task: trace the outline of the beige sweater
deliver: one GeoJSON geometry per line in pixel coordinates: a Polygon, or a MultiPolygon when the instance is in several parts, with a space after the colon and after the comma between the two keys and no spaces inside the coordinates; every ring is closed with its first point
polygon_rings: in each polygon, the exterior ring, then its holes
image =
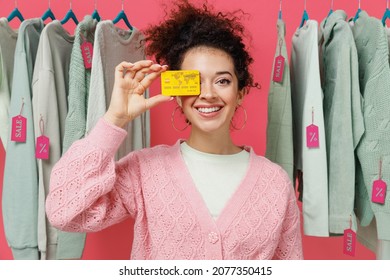
{"type": "MultiPolygon", "coordinates": [[[[134,27],[132,31],[118,28],[113,24],[111,20],[106,20],[98,23],[95,35],[90,86],[89,93],[87,111],[86,132],[89,133],[96,123],[99,118],[104,115],[110,103],[114,80],[115,67],[123,61],[134,62],[145,58],[144,48],[141,43],[144,37],[141,32],[134,27]]],[[[150,135],[149,116],[149,111],[129,123],[126,129],[131,135],[122,144],[116,155],[117,159],[127,155],[130,151],[150,146],[149,136],[150,135]]]]}

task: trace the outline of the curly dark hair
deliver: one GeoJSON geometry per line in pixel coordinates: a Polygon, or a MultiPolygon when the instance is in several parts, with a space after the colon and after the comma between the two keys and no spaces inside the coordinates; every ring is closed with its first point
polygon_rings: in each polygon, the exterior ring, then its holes
{"type": "Polygon", "coordinates": [[[180,69],[184,56],[190,49],[201,46],[211,47],[222,50],[229,54],[233,60],[236,74],[238,78],[238,86],[239,90],[251,87],[256,87],[259,85],[253,83],[253,77],[249,70],[249,65],[253,62],[253,58],[249,54],[243,41],[244,27],[239,21],[238,13],[245,14],[240,10],[225,14],[211,11],[207,6],[207,1],[199,8],[194,6],[187,0],[177,0],[174,6],[170,11],[166,11],[165,19],[158,25],[150,26],[144,31],[146,47],[146,54],[155,57],[157,63],[163,64],[167,64],[171,70],[176,70],[180,69]]]}

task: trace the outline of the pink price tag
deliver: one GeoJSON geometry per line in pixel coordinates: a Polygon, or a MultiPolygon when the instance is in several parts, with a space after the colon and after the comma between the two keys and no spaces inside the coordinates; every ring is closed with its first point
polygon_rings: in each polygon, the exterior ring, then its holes
{"type": "Polygon", "coordinates": [[[274,62],[274,66],[273,81],[278,83],[282,82],[283,78],[283,74],[284,70],[285,60],[283,56],[281,55],[280,55],[276,57],[274,62]]]}
{"type": "Polygon", "coordinates": [[[355,256],[356,240],[356,233],[351,229],[348,229],[344,230],[344,236],[343,249],[343,253],[346,255],[353,256],[351,257],[355,256]]]}
{"type": "Polygon", "coordinates": [[[387,189],[387,185],[386,184],[383,180],[379,179],[375,181],[374,181],[372,189],[372,196],[371,198],[372,202],[382,204],[386,203],[385,202],[385,198],[387,189]]]}
{"type": "Polygon", "coordinates": [[[84,41],[81,45],[82,57],[83,57],[84,65],[86,69],[91,69],[92,65],[93,50],[93,46],[91,42],[84,41]]]}
{"type": "Polygon", "coordinates": [[[39,137],[38,137],[36,142],[36,146],[35,155],[37,159],[48,159],[49,157],[49,152],[50,142],[49,138],[43,135],[39,137]]]}
{"type": "Polygon", "coordinates": [[[319,146],[319,130],[317,126],[313,124],[312,124],[306,127],[306,137],[307,147],[310,148],[318,148],[319,146]]]}
{"type": "Polygon", "coordinates": [[[27,119],[21,115],[19,115],[12,118],[11,140],[11,141],[18,142],[26,142],[26,135],[27,119]]]}

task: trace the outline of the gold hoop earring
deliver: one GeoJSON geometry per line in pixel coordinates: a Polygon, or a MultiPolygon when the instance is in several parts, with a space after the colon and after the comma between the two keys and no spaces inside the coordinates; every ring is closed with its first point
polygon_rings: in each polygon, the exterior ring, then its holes
{"type": "Polygon", "coordinates": [[[174,110],[171,115],[171,124],[174,129],[179,132],[181,132],[185,130],[190,124],[190,123],[186,118],[186,126],[184,128],[178,129],[175,125],[175,116],[178,109],[180,109],[183,115],[183,113],[182,108],[178,105],[174,110]]]}
{"type": "Polygon", "coordinates": [[[247,121],[247,113],[246,109],[242,105],[238,105],[236,108],[235,115],[239,108],[241,108],[243,110],[244,114],[244,121],[241,127],[238,128],[234,123],[232,118],[231,125],[231,126],[233,129],[238,131],[243,129],[246,125],[247,121]]]}

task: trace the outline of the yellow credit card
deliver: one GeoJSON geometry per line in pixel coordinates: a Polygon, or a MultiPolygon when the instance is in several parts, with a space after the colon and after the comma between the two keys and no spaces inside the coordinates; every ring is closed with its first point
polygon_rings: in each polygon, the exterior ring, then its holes
{"type": "Polygon", "coordinates": [[[162,95],[169,96],[179,96],[196,95],[200,95],[200,75],[199,71],[195,70],[179,70],[175,71],[166,71],[161,74],[161,83],[162,95]]]}

